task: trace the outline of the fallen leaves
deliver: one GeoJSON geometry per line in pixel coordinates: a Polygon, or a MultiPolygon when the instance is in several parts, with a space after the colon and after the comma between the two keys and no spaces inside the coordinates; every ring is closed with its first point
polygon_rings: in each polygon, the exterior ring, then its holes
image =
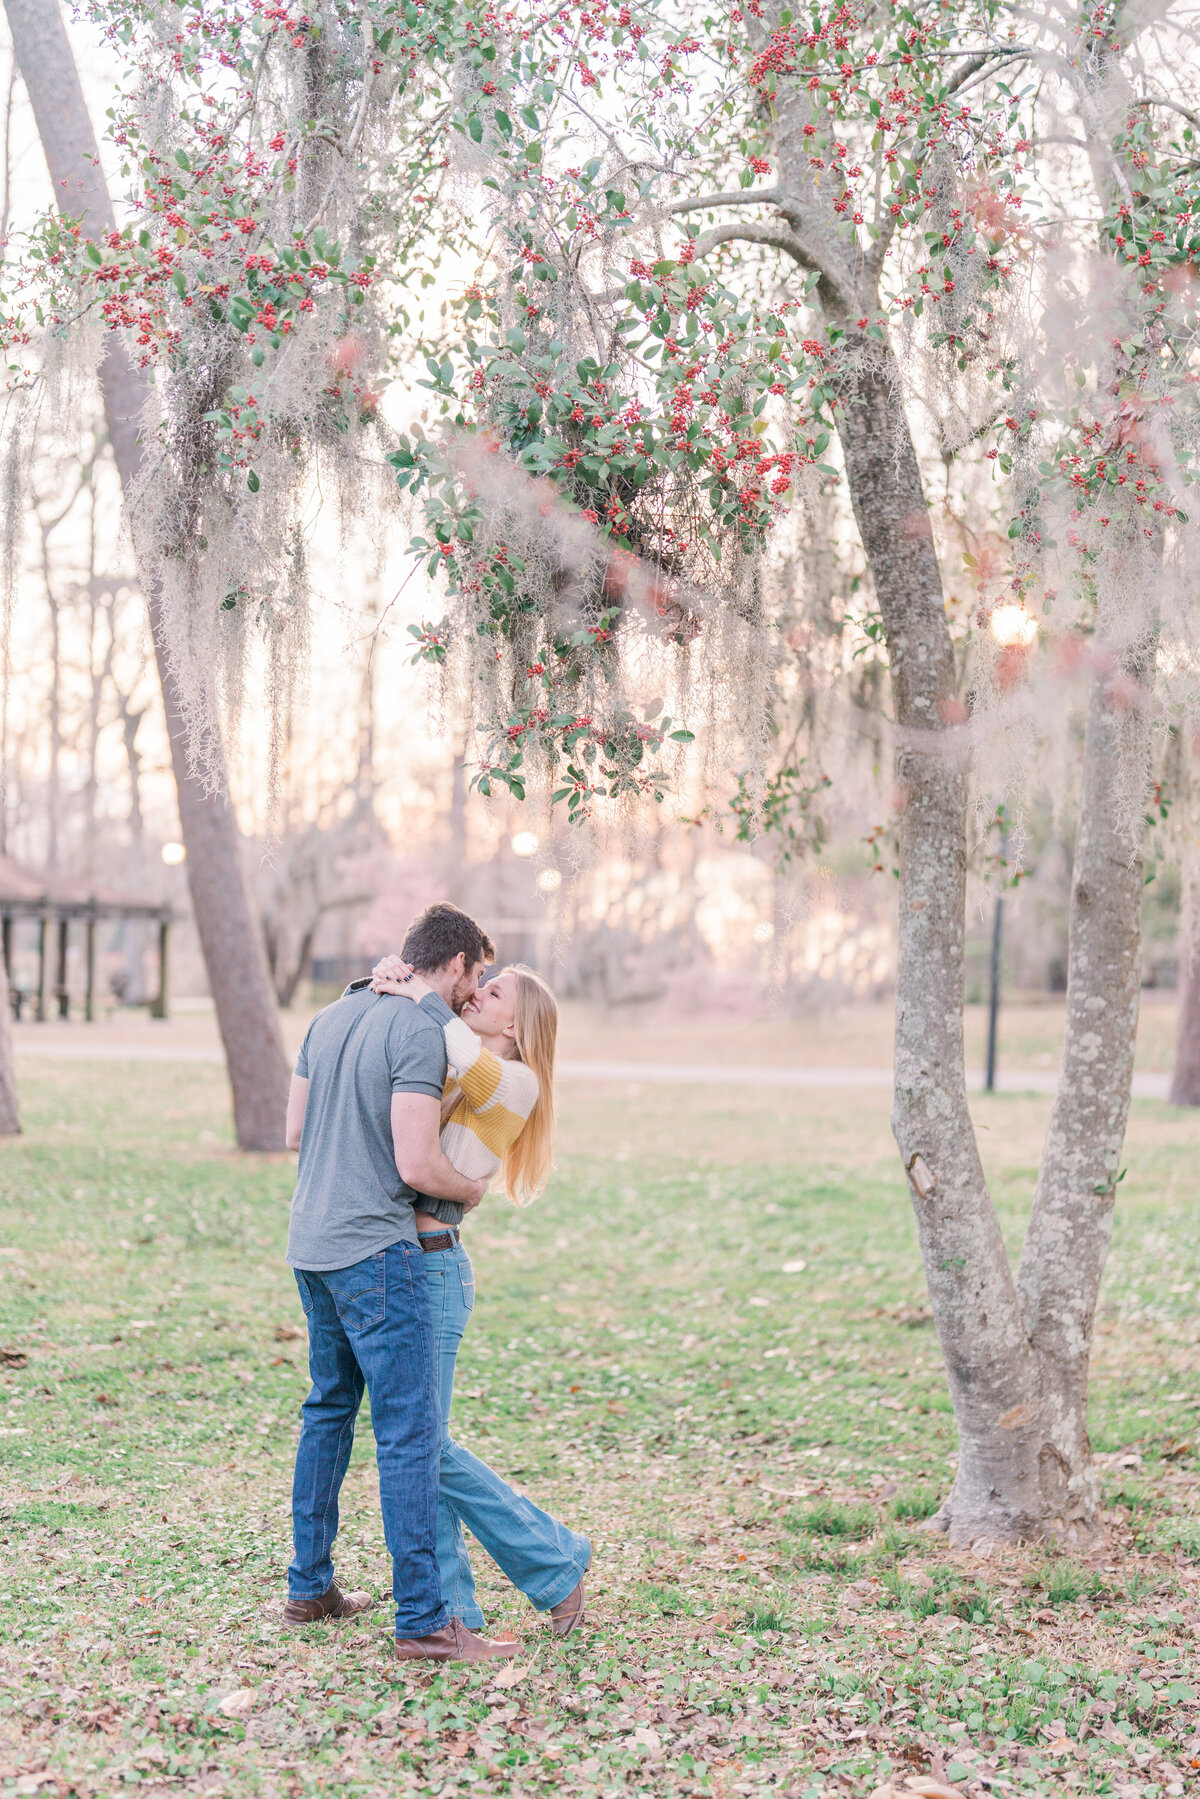
{"type": "Polygon", "coordinates": [[[899,1786],[888,1781],[872,1790],[869,1799],[913,1799],[914,1794],[920,1799],[966,1799],[961,1789],[931,1777],[923,1776],[907,1776],[899,1786]]]}
{"type": "Polygon", "coordinates": [[[504,1690],[512,1688],[532,1672],[533,1663],[518,1664],[510,1663],[505,1666],[493,1677],[492,1686],[504,1690]]]}
{"type": "Polygon", "coordinates": [[[23,1368],[27,1365],[28,1357],[26,1352],[15,1347],[0,1347],[0,1365],[17,1369],[23,1368]]]}
{"type": "Polygon", "coordinates": [[[220,1699],[216,1708],[221,1715],[235,1719],[248,1717],[256,1708],[259,1702],[259,1697],[255,1688],[240,1688],[228,1693],[220,1699]]]}

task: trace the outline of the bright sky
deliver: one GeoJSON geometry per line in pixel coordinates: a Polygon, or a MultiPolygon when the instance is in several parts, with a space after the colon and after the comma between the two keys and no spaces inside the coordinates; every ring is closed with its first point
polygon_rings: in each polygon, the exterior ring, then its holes
{"type": "MultiPolygon", "coordinates": [[[[306,768],[302,797],[306,809],[317,808],[353,773],[357,754],[359,697],[368,654],[374,667],[380,810],[390,828],[423,831],[431,818],[431,784],[447,781],[451,745],[439,725],[436,685],[423,668],[412,669],[406,625],[439,606],[422,572],[404,583],[412,565],[403,554],[408,532],[399,512],[379,520],[378,537],[370,543],[339,541],[330,511],[314,512],[310,549],[313,584],[312,651],[306,702],[298,710],[297,762],[306,768]]],[[[23,760],[33,760],[35,738],[44,737],[49,695],[49,619],[38,531],[28,532],[14,620],[9,709],[10,746],[24,733],[23,760]]],[[[51,189],[29,102],[19,81],[14,89],[11,134],[11,230],[18,235],[52,202],[51,189]]],[[[119,63],[87,21],[68,17],[68,27],[115,202],[120,210],[121,180],[116,155],[104,139],[105,114],[121,72],[119,63]]],[[[265,823],[266,718],[251,679],[235,777],[244,824],[253,831],[265,823]]],[[[138,741],[145,757],[147,821],[160,836],[175,835],[173,793],[164,734],[156,714],[148,717],[138,741]]],[[[87,507],[79,503],[51,536],[54,591],[67,600],[86,574],[87,507]]],[[[43,512],[48,518],[60,509],[77,485],[81,442],[69,426],[57,454],[45,462],[37,480],[43,512]]],[[[101,741],[101,810],[116,819],[127,812],[125,759],[118,719],[110,705],[101,741]]],[[[64,620],[64,659],[80,667],[65,679],[64,707],[67,726],[87,705],[83,611],[64,620]]],[[[130,572],[133,561],[120,536],[119,503],[114,483],[98,510],[99,573],[130,572]]],[[[135,593],[122,612],[123,634],[117,669],[127,686],[135,684],[139,664],[147,660],[148,641],[135,593]]],[[[84,765],[67,748],[62,766],[68,787],[82,782],[84,765]]],[[[8,72],[10,53],[6,42],[0,52],[0,81],[8,72]]],[[[138,691],[143,699],[155,690],[149,668],[138,691]]],[[[405,396],[397,392],[389,410],[405,409],[405,396]]]]}

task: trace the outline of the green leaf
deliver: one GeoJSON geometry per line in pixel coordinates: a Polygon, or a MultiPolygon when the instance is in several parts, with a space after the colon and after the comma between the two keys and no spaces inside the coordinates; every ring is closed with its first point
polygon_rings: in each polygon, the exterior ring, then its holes
{"type": "Polygon", "coordinates": [[[252,468],[247,475],[247,486],[250,492],[257,493],[260,487],[260,479],[255,471],[252,468]]]}
{"type": "Polygon", "coordinates": [[[483,122],[477,115],[472,115],[468,121],[468,132],[472,140],[477,144],[482,143],[483,131],[483,122]]]}

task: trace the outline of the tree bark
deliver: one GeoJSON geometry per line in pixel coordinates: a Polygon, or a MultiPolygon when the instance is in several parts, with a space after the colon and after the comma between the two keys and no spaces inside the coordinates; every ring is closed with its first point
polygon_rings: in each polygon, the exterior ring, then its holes
{"type": "Polygon", "coordinates": [[[1169,1094],[1170,1102],[1178,1106],[1200,1106],[1200,959],[1197,955],[1195,919],[1200,903],[1200,882],[1195,873],[1185,872],[1185,889],[1179,938],[1177,985],[1179,1006],[1175,1057],[1169,1094]]]}
{"type": "MultiPolygon", "coordinates": [[[[142,570],[171,751],[191,898],[231,1080],[237,1141],[242,1149],[283,1150],[288,1070],[261,940],[241,869],[239,835],[229,795],[223,744],[213,736],[195,757],[181,695],[171,667],[156,586],[150,570],[142,570]]],[[[17,64],[26,83],[60,209],[70,217],[88,216],[96,234],[113,229],[115,217],[99,165],[98,150],[57,0],[5,0],[17,64]]],[[[109,436],[128,503],[143,462],[139,426],[150,387],[117,333],[108,334],[100,372],[109,436]]]]}
{"type": "Polygon", "coordinates": [[[1198,746],[1190,737],[1184,747],[1185,786],[1179,802],[1188,809],[1182,872],[1182,901],[1178,935],[1176,988],[1179,1003],[1175,1057],[1169,1096],[1171,1103],[1181,1106],[1200,1106],[1200,861],[1196,853],[1196,755],[1198,746]]]}
{"type": "Polygon", "coordinates": [[[1012,1424],[1036,1405],[1039,1371],[1022,1319],[997,1216],[985,1180],[967,1100],[962,1022],[968,741],[957,719],[956,668],[920,472],[904,408],[899,372],[888,349],[878,348],[842,397],[840,431],[849,488],[887,634],[898,745],[896,767],[900,841],[893,1128],[909,1181],[931,1301],[959,1432],[959,1459],[954,1487],[937,1521],[956,1544],[1036,1536],[1043,1527],[1036,1466],[1012,1424]]]}
{"type": "MultiPolygon", "coordinates": [[[[1122,644],[1109,606],[1101,605],[1096,634],[1100,671],[1092,679],[1083,761],[1083,781],[1071,889],[1066,1032],[1060,1077],[1018,1273],[1018,1290],[1029,1335],[1043,1372],[1040,1414],[1021,1429],[1038,1458],[1044,1506],[1058,1529],[1093,1526],[1098,1516],[1101,1496],[1091,1463],[1086,1420],[1088,1368],[1096,1301],[1111,1239],[1119,1166],[1128,1116],[1140,999],[1143,816],[1141,804],[1121,807],[1129,768],[1148,766],[1149,717],[1157,635],[1154,617],[1138,620],[1122,644]],[[1110,658],[1125,681],[1117,686],[1104,665],[1110,658]]],[[[1130,543],[1141,535],[1138,525],[1128,525],[1130,543]]],[[[1134,569],[1124,585],[1136,591],[1134,569]]]]}
{"type": "Polygon", "coordinates": [[[8,978],[3,955],[0,953],[0,1135],[20,1135],[22,1128],[14,1063],[8,978]]]}

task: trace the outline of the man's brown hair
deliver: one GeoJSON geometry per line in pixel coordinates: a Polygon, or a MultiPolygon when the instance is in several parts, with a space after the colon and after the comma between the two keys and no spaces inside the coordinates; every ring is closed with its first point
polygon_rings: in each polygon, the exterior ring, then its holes
{"type": "Polygon", "coordinates": [[[468,971],[479,962],[493,963],[496,953],[492,941],[472,917],[448,902],[438,902],[425,909],[411,924],[406,934],[401,951],[402,959],[419,972],[438,972],[460,952],[464,955],[464,966],[468,971]]]}

